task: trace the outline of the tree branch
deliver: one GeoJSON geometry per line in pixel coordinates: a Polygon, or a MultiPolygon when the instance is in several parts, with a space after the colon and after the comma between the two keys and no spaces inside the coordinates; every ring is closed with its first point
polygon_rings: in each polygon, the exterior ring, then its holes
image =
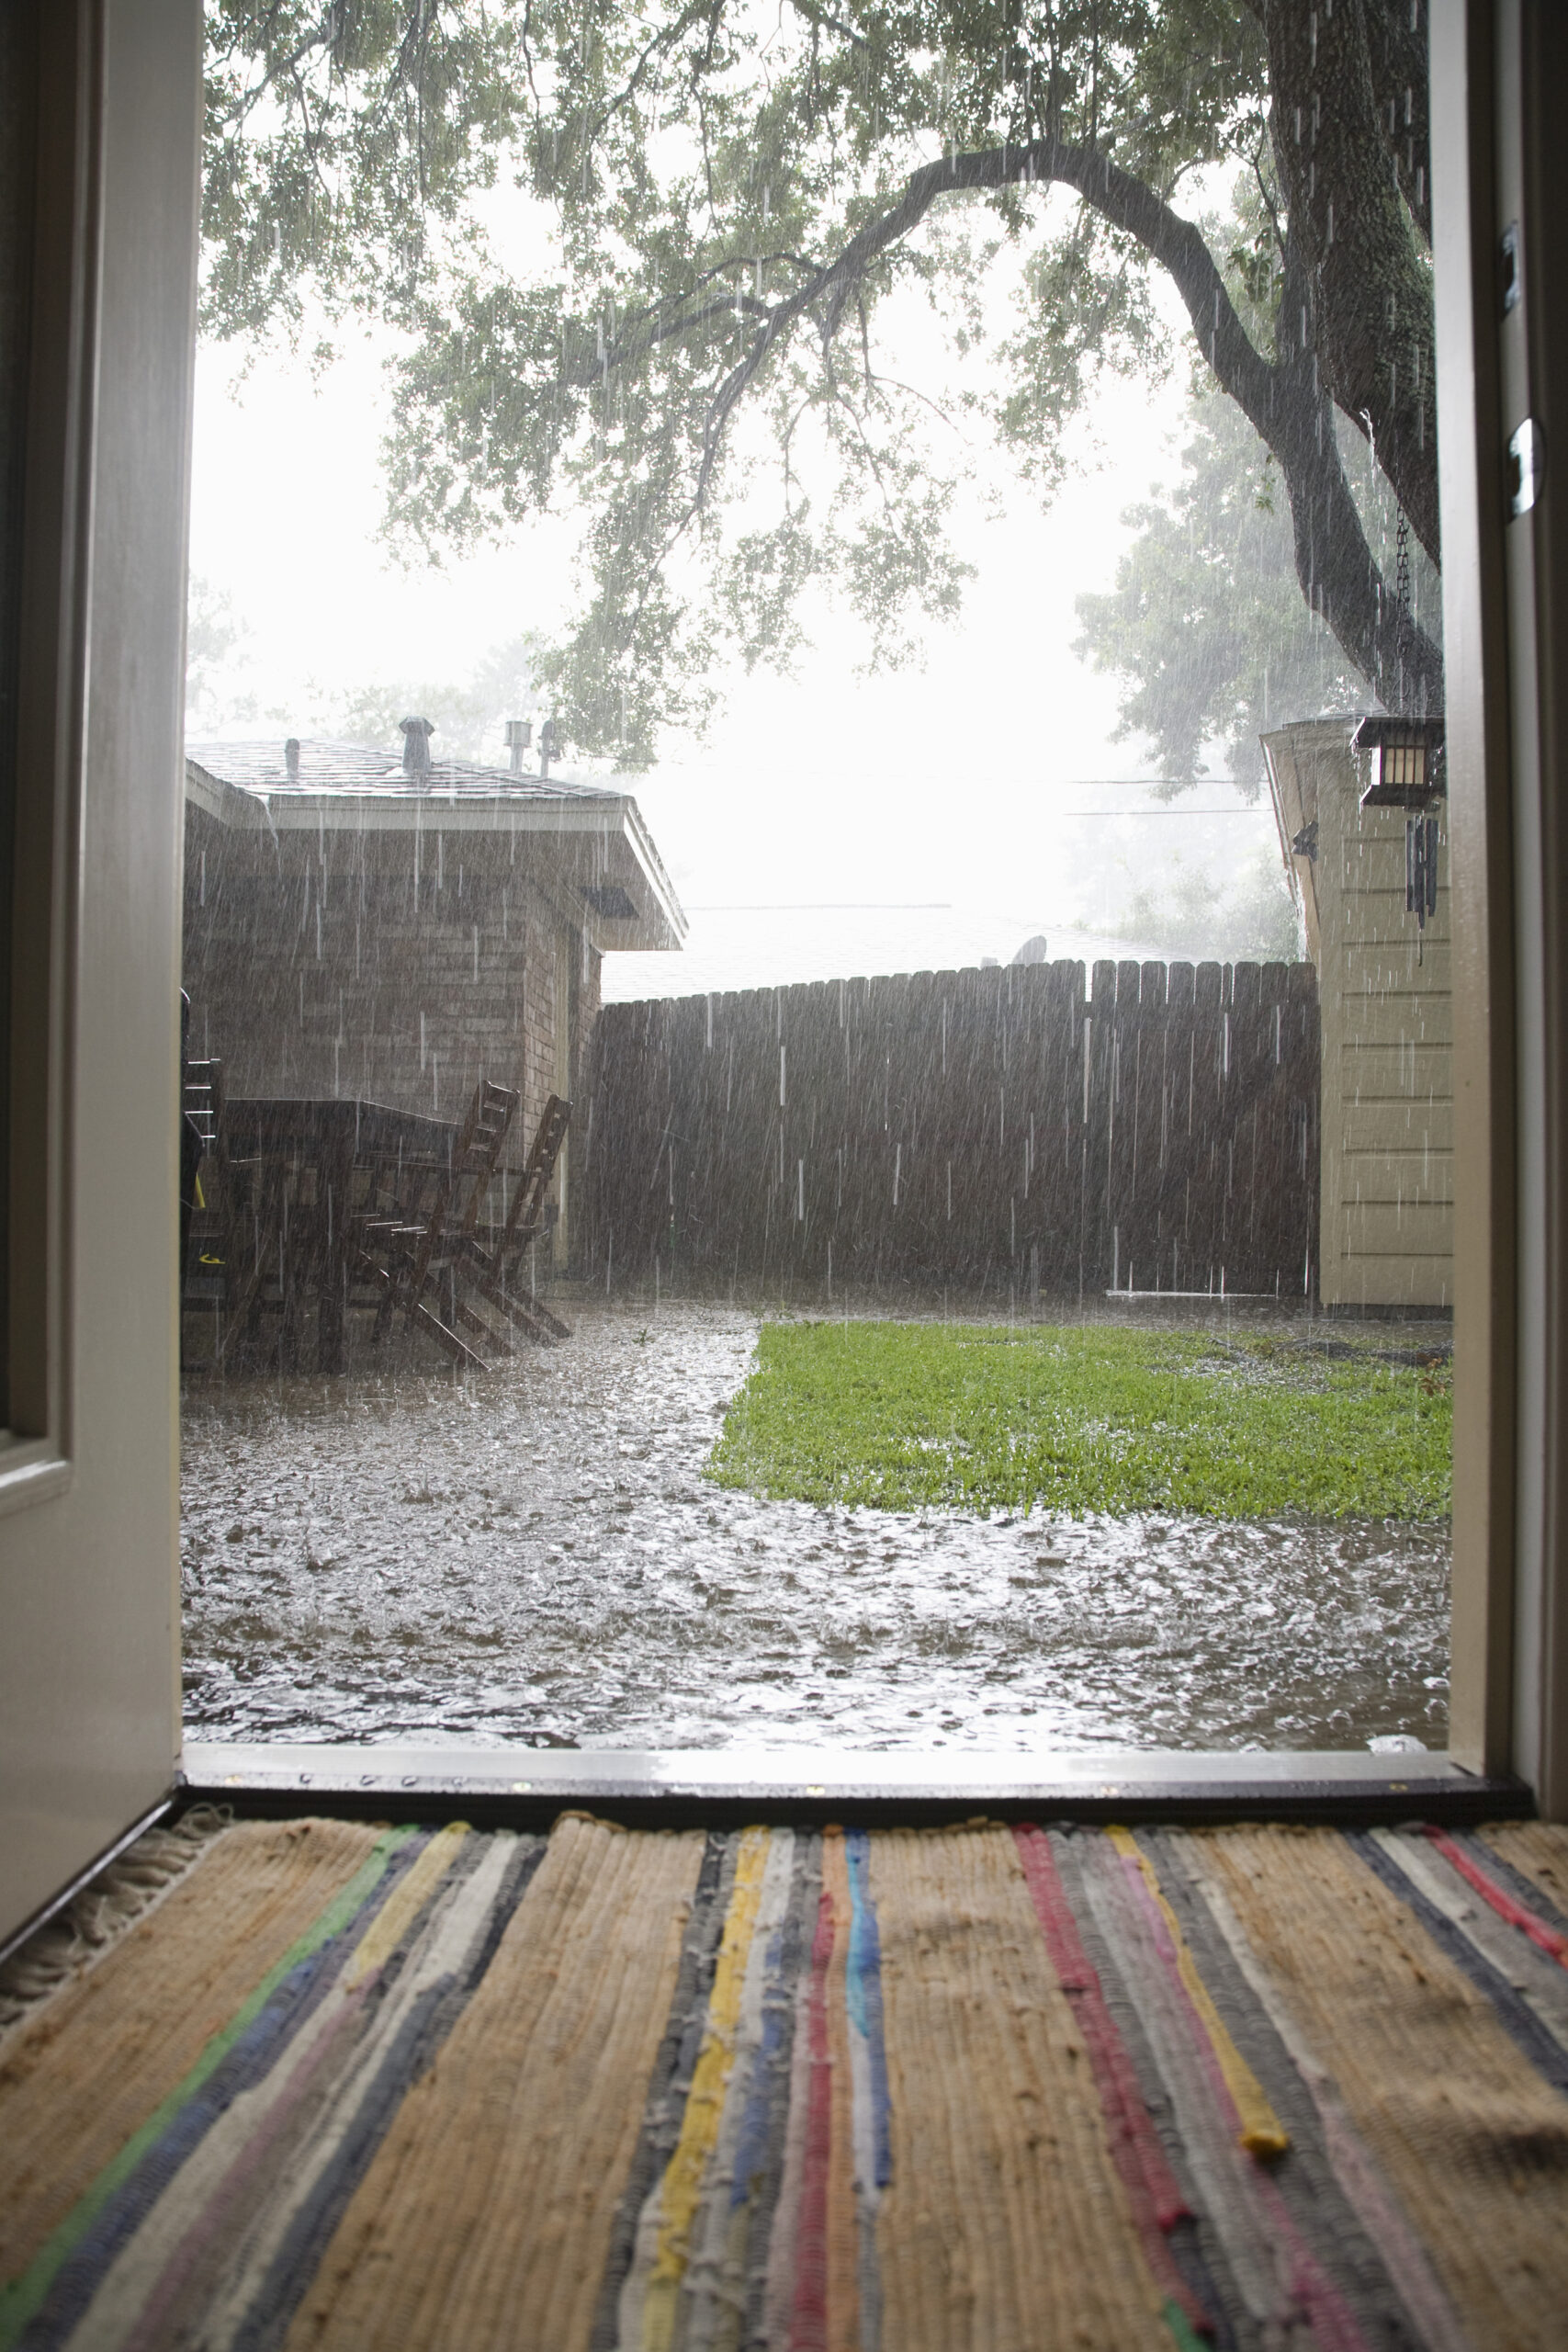
{"type": "MultiPolygon", "coordinates": [[[[660,343],[688,337],[723,312],[739,310],[758,321],[758,332],[708,402],[695,487],[680,533],[705,503],[729,417],[784,333],[805,314],[819,318],[829,339],[843,309],[884,254],[906,240],[942,196],[1047,181],[1072,186],[1107,222],[1131,237],[1170,276],[1183,300],[1201,347],[1223,389],[1236,401],[1280,466],[1291,501],[1303,590],[1371,685],[1393,704],[1411,697],[1441,707],[1442,663],[1437,645],[1398,608],[1371,550],[1338,458],[1331,399],[1318,381],[1312,348],[1295,343],[1278,364],[1259,354],[1243,326],[1201,232],[1146,185],[1092,146],[1043,137],[1030,143],[943,156],[910,174],[894,202],[786,295],[771,303],[728,294],[651,321],[592,369],[572,370],[567,380],[587,381],[604,367],[633,365],[660,343]]],[[[1304,288],[1298,246],[1287,274],[1286,311],[1304,288]]]]}
{"type": "Polygon", "coordinates": [[[815,25],[834,31],[852,45],[863,50],[869,46],[864,35],[858,32],[829,9],[810,5],[810,0],[790,0],[795,11],[815,25]]]}
{"type": "Polygon", "coordinates": [[[1408,0],[1364,0],[1370,62],[1379,130],[1394,171],[1400,191],[1429,249],[1432,231],[1429,150],[1429,85],[1425,28],[1413,28],[1408,0]]]}
{"type": "Polygon", "coordinates": [[[1381,0],[1308,11],[1293,0],[1268,0],[1266,13],[1276,164],[1305,274],[1306,297],[1325,387],[1345,414],[1367,433],[1418,540],[1436,564],[1440,561],[1434,383],[1435,346],[1430,281],[1417,255],[1377,116],[1364,9],[1381,0]]]}

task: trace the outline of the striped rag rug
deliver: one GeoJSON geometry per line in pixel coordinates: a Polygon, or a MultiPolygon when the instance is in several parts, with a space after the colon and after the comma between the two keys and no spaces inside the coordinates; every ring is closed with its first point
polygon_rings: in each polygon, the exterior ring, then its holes
{"type": "Polygon", "coordinates": [[[546,1836],[305,1821],[229,1826],[107,1951],[13,2027],[0,2051],[0,2346],[333,2352],[1123,2352],[1204,2344],[1280,2352],[1568,2345],[1568,1833],[1526,1823],[1477,1830],[953,1828],[640,1832],[568,1815],[546,1836]]]}

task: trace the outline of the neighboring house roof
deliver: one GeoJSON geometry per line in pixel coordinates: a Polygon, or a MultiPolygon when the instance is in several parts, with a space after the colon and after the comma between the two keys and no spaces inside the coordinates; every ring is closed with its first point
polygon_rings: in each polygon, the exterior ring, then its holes
{"type": "Polygon", "coordinates": [[[186,746],[186,799],[225,826],[243,831],[400,831],[531,836],[554,881],[578,902],[591,940],[600,950],[680,948],[688,925],[633,794],[558,774],[544,777],[457,761],[434,761],[418,775],[406,772],[400,753],[331,739],[275,739],[263,741],[193,743],[186,746]]]}

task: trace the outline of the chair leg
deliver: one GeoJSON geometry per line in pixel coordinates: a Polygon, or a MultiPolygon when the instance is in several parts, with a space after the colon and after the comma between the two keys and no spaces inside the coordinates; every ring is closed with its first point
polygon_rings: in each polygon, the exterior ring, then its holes
{"type": "Polygon", "coordinates": [[[481,1373],[489,1370],[489,1363],[421,1302],[415,1301],[411,1306],[410,1319],[425,1330],[465,1368],[481,1373]]]}
{"type": "MultiPolygon", "coordinates": [[[[250,1265],[229,1300],[227,1326],[219,1352],[219,1363],[224,1363],[242,1331],[249,1343],[259,1339],[263,1309],[261,1295],[279,1227],[277,1185],[271,1180],[265,1181],[254,1213],[250,1265]]],[[[224,1252],[229,1265],[236,1269],[245,1261],[244,1247],[235,1248],[232,1234],[224,1252]]],[[[279,1266],[280,1283],[284,1270],[279,1266]]]]}
{"type": "Polygon", "coordinates": [[[571,1336],[570,1328],[557,1317],[536,1299],[525,1303],[513,1295],[486,1289],[479,1294],[488,1305],[510,1320],[537,1344],[550,1344],[571,1336]]]}
{"type": "MultiPolygon", "coordinates": [[[[418,1297],[403,1296],[405,1324],[423,1329],[467,1369],[483,1372],[490,1368],[487,1362],[418,1297]]],[[[377,1331],[379,1336],[383,1313],[389,1321],[400,1300],[400,1289],[392,1273],[362,1250],[355,1262],[360,1276],[378,1283],[383,1295],[378,1309],[377,1331]]],[[[483,1324],[474,1317],[471,1326],[487,1337],[483,1324]]]]}

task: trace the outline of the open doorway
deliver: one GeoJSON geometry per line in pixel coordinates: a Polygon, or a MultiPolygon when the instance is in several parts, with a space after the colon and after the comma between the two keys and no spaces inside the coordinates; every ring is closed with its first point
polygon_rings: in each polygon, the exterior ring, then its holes
{"type": "Polygon", "coordinates": [[[1178,59],[1134,17],[936,27],[931,42],[807,10],[706,18],[435,17],[288,42],[261,11],[214,21],[206,346],[198,369],[184,929],[192,1161],[183,1293],[186,1726],[200,1738],[923,1747],[1437,1747],[1446,1744],[1453,1136],[1425,21],[1368,6],[1264,30],[1240,5],[1178,59]]]}

